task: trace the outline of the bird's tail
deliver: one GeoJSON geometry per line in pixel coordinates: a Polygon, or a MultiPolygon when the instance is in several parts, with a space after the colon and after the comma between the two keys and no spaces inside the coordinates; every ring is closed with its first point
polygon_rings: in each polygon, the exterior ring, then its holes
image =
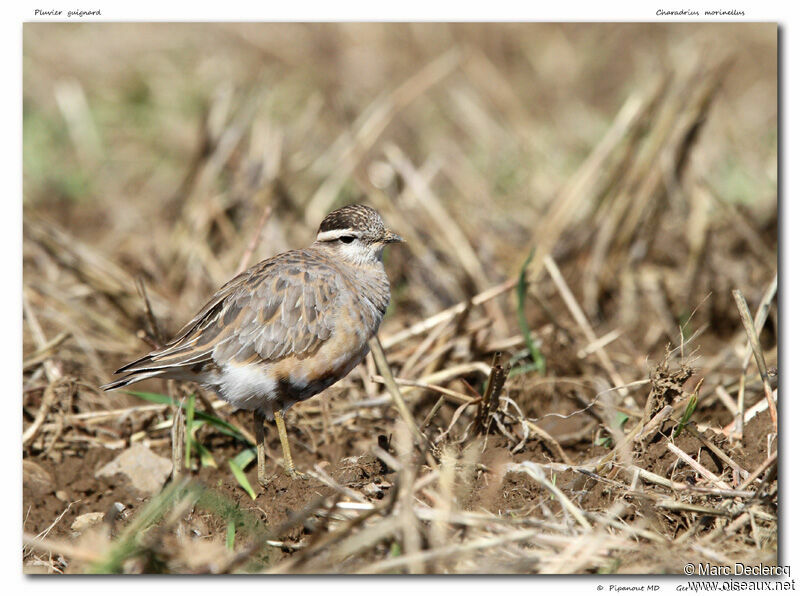
{"type": "Polygon", "coordinates": [[[99,387],[104,391],[108,391],[120,388],[152,377],[158,376],[164,371],[158,370],[151,371],[135,372],[99,387]]]}
{"type": "Polygon", "coordinates": [[[164,357],[163,352],[154,352],[127,364],[116,370],[114,374],[123,376],[99,388],[106,391],[116,389],[153,377],[159,377],[171,379],[194,381],[198,380],[191,370],[187,366],[196,365],[209,357],[207,352],[201,353],[193,359],[187,359],[182,355],[172,358],[164,357]]]}

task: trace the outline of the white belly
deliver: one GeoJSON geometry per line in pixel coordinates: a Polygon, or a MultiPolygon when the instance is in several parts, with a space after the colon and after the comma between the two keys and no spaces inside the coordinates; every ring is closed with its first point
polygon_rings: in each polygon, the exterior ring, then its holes
{"type": "Polygon", "coordinates": [[[215,388],[223,399],[237,408],[251,411],[257,408],[269,409],[268,404],[276,399],[277,384],[273,377],[267,374],[263,366],[258,364],[249,364],[243,366],[225,365],[220,373],[214,381],[215,388]]]}

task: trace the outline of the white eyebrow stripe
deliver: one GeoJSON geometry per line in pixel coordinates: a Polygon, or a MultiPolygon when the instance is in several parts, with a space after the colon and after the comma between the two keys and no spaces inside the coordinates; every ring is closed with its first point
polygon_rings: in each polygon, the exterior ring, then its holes
{"type": "Polygon", "coordinates": [[[324,232],[318,233],[316,240],[320,242],[323,242],[332,240],[337,239],[343,236],[360,236],[359,233],[352,229],[339,229],[337,230],[331,230],[324,232]]]}

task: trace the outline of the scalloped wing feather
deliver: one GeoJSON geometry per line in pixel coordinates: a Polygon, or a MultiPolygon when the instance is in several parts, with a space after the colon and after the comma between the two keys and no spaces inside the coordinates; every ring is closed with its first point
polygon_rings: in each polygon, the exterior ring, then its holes
{"type": "Polygon", "coordinates": [[[335,309],[332,304],[340,290],[341,278],[339,272],[319,255],[307,249],[285,253],[260,263],[227,283],[176,336],[166,347],[124,367],[118,372],[136,372],[185,367],[211,361],[220,364],[279,360],[293,354],[301,359],[312,354],[332,335],[335,325],[335,309]]]}

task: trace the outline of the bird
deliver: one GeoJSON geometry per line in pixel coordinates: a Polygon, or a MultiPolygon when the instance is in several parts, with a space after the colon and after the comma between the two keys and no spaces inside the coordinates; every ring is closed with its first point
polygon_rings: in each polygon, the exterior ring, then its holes
{"type": "Polygon", "coordinates": [[[370,339],[376,334],[390,302],[390,283],[383,264],[384,247],[405,240],[387,228],[377,210],[363,204],[351,204],[332,211],[321,222],[314,242],[306,248],[291,250],[263,260],[224,284],[186,325],[164,346],[120,368],[113,374],[123,376],[101,387],[108,392],[152,377],[195,382],[211,390],[237,409],[252,411],[256,441],[259,484],[267,485],[264,420],[274,420],[282,445],[284,471],[293,479],[299,476],[292,459],[284,420],[287,410],[296,403],[311,398],[346,376],[366,356],[370,339]]]}

